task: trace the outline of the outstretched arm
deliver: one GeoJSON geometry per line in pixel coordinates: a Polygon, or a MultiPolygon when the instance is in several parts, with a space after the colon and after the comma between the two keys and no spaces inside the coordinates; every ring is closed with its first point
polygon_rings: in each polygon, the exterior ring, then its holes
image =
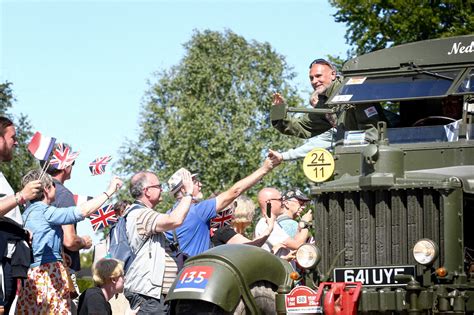
{"type": "Polygon", "coordinates": [[[243,179],[235,183],[231,188],[224,192],[220,194],[216,197],[216,208],[217,212],[224,210],[232,201],[244,192],[253,186],[259,181],[274,168],[280,164],[282,160],[279,160],[274,157],[267,157],[264,162],[263,165],[251,174],[243,179]]]}

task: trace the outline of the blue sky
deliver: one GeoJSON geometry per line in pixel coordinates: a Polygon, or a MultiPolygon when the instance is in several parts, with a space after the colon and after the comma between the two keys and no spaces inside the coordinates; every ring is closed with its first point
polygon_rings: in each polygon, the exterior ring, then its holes
{"type": "MultiPolygon", "coordinates": [[[[17,101],[12,111],[14,115],[27,114],[34,130],[68,143],[81,152],[73,171],[73,178],[65,184],[76,194],[96,195],[104,191],[112,175],[111,168],[102,176],[91,176],[87,166],[95,157],[112,154],[113,162],[118,160],[118,150],[126,139],[135,139],[139,130],[138,120],[143,96],[148,87],[147,81],[153,78],[153,73],[179,63],[184,53],[183,44],[190,40],[194,30],[222,31],[229,29],[247,39],[270,43],[277,52],[285,56],[288,63],[298,75],[294,82],[304,94],[310,87],[307,77],[308,65],[313,59],[331,54],[344,57],[349,47],[344,41],[345,25],[335,22],[332,15],[335,11],[326,0],[299,0],[182,1],[178,0],[130,1],[67,1],[0,0],[0,82],[11,81],[17,101]]],[[[80,223],[80,233],[92,234],[89,222],[80,223]]]]}

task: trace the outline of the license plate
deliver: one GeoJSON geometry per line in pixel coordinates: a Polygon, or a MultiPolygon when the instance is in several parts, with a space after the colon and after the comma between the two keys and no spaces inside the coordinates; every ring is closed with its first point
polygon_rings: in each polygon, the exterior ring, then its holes
{"type": "Polygon", "coordinates": [[[341,268],[334,268],[334,282],[361,282],[365,286],[404,286],[404,283],[398,283],[395,279],[395,275],[403,274],[415,276],[415,266],[411,265],[405,266],[395,266],[373,267],[363,267],[341,268]]]}

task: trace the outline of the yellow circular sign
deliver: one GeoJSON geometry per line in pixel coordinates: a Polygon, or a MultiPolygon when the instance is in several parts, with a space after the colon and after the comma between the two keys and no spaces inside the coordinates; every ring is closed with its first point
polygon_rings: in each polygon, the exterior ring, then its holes
{"type": "Polygon", "coordinates": [[[335,168],[335,164],[334,159],[330,152],[324,149],[320,148],[316,148],[309,152],[304,159],[303,164],[303,169],[304,173],[311,181],[318,182],[323,182],[330,178],[333,174],[335,168]]]}

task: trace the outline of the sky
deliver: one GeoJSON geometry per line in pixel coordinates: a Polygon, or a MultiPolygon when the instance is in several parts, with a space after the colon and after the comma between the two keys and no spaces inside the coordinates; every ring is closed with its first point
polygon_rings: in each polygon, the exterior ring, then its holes
{"type": "MultiPolygon", "coordinates": [[[[15,117],[26,113],[34,130],[67,143],[80,152],[71,179],[65,185],[75,194],[94,196],[105,191],[113,174],[113,162],[119,159],[119,148],[129,140],[137,139],[143,97],[156,71],[165,70],[179,63],[185,53],[183,45],[190,40],[194,31],[210,30],[223,32],[228,29],[250,41],[269,42],[276,52],[284,56],[297,75],[293,83],[304,93],[309,92],[308,65],[315,58],[325,57],[329,54],[344,57],[349,47],[345,42],[346,25],[334,22],[335,9],[330,6],[327,0],[193,0],[155,0],[141,1],[83,0],[79,1],[63,0],[0,0],[0,82],[11,81],[16,101],[11,112],[15,117]],[[98,156],[112,155],[112,164],[104,175],[92,176],[87,165],[98,156]]],[[[79,234],[94,235],[87,219],[79,224],[79,234]]],[[[98,236],[94,236],[94,242],[98,242],[98,236]]]]}

